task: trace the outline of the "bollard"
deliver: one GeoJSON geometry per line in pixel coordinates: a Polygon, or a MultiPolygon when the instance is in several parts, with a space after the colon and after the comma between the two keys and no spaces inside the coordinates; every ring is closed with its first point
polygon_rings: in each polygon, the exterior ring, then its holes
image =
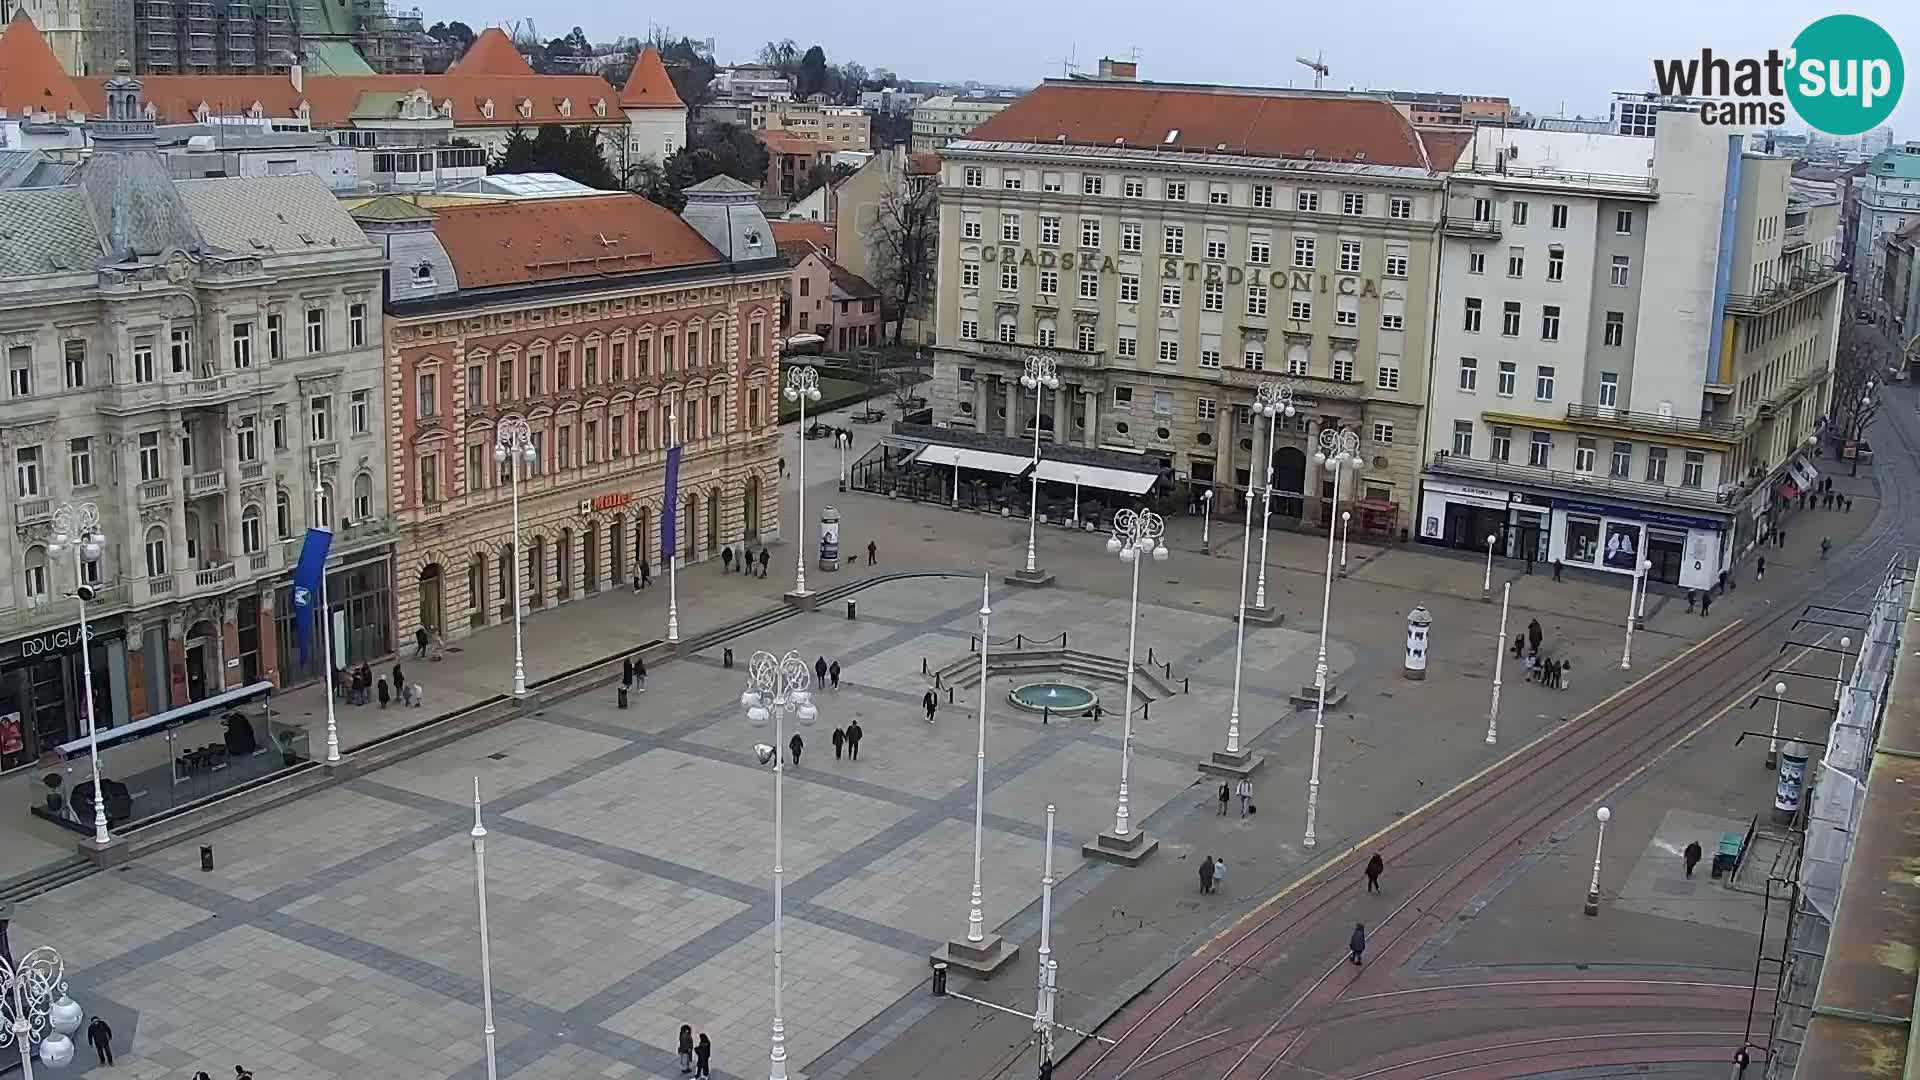
{"type": "Polygon", "coordinates": [[[950,705],[954,702],[954,688],[949,686],[947,688],[947,700],[950,705]]]}
{"type": "Polygon", "coordinates": [[[1151,701],[1143,703],[1142,710],[1143,715],[1142,718],[1143,722],[1150,721],[1150,713],[1151,701]]]}
{"type": "Polygon", "coordinates": [[[856,601],[849,599],[846,603],[846,620],[851,621],[856,621],[856,601]]]}
{"type": "Polygon", "coordinates": [[[723,667],[731,670],[734,666],[734,653],[732,647],[725,647],[723,651],[723,667]]]}
{"type": "Polygon", "coordinates": [[[1171,677],[1171,666],[1170,662],[1167,662],[1162,665],[1164,673],[1169,680],[1171,677]]]}
{"type": "Polygon", "coordinates": [[[629,688],[623,685],[617,689],[617,707],[622,710],[629,708],[629,688]]]}
{"type": "Polygon", "coordinates": [[[1156,663],[1154,652],[1154,648],[1150,645],[1149,649],[1148,660],[1149,665],[1152,665],[1156,663]]]}
{"type": "Polygon", "coordinates": [[[934,675],[934,686],[935,690],[943,688],[940,674],[937,671],[934,675]]]}
{"type": "Polygon", "coordinates": [[[1190,677],[1183,677],[1182,684],[1182,693],[1190,693],[1190,677]]]}
{"type": "Polygon", "coordinates": [[[922,674],[925,675],[929,673],[928,659],[923,656],[922,665],[922,674]]]}
{"type": "Polygon", "coordinates": [[[1016,633],[1015,640],[1015,649],[1024,649],[1024,642],[1023,635],[1019,633],[1016,633]]]}
{"type": "Polygon", "coordinates": [[[944,962],[937,962],[933,964],[932,995],[936,997],[945,997],[947,992],[947,981],[948,965],[944,962]]]}
{"type": "Polygon", "coordinates": [[[201,844],[200,849],[200,864],[202,872],[212,872],[214,868],[214,851],[211,844],[201,844]]]}
{"type": "Polygon", "coordinates": [[[1043,706],[1043,725],[1050,725],[1050,706],[1043,706]]]}

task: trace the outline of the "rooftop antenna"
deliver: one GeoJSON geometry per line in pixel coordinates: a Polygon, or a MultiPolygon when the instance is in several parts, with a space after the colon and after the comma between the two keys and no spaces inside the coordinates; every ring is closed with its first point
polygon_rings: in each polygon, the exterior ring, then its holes
{"type": "Polygon", "coordinates": [[[1063,78],[1072,79],[1079,70],[1076,60],[1077,52],[1077,44],[1072,44],[1070,48],[1069,55],[1062,60],[1063,70],[1063,78]]]}
{"type": "Polygon", "coordinates": [[[1316,90],[1322,89],[1325,77],[1330,73],[1330,69],[1324,62],[1324,51],[1322,50],[1314,60],[1303,57],[1296,57],[1296,62],[1312,71],[1315,77],[1314,86],[1316,90]]]}

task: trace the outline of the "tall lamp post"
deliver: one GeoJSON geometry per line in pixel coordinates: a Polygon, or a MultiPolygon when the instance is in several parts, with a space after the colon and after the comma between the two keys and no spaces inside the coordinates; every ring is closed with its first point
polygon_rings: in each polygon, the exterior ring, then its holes
{"type": "Polygon", "coordinates": [[[1025,576],[1037,577],[1036,547],[1037,497],[1039,481],[1041,423],[1044,413],[1044,390],[1057,390],[1060,384],[1057,360],[1051,357],[1029,356],[1025,362],[1025,370],[1019,381],[1025,389],[1034,393],[1035,407],[1032,475],[1030,489],[1029,533],[1027,542],[1025,576]]]}
{"type": "Polygon", "coordinates": [[[1778,734],[1780,722],[1782,700],[1787,690],[1787,685],[1783,680],[1774,684],[1774,707],[1767,754],[1764,760],[1764,769],[1773,771],[1777,765],[1779,745],[1778,734]]]}
{"type": "Polygon", "coordinates": [[[1488,729],[1485,741],[1488,745],[1495,745],[1497,741],[1497,725],[1502,685],[1503,664],[1506,647],[1505,632],[1507,628],[1511,589],[1511,582],[1503,583],[1503,600],[1499,634],[1496,640],[1496,662],[1494,667],[1488,729]]]}
{"type": "Polygon", "coordinates": [[[980,680],[977,726],[975,817],[973,835],[973,877],[965,941],[977,946],[985,941],[983,913],[982,868],[984,793],[984,771],[987,729],[989,628],[991,612],[989,582],[983,574],[982,606],[979,610],[980,640],[980,680]]]}
{"type": "Polygon", "coordinates": [[[486,832],[481,819],[480,783],[477,775],[474,779],[474,824],[470,832],[475,868],[479,926],[483,1005],[483,1032],[487,1080],[497,1080],[496,1046],[496,1030],[494,1021],[485,863],[484,853],[486,832]]]}
{"type": "Polygon", "coordinates": [[[843,492],[848,490],[850,478],[847,468],[846,454],[851,442],[850,434],[842,433],[836,433],[836,441],[840,454],[840,466],[838,484],[838,490],[843,492]]]}
{"type": "Polygon", "coordinates": [[[805,539],[805,474],[806,408],[807,402],[820,400],[821,393],[818,387],[818,373],[813,367],[790,368],[784,393],[787,400],[798,403],[798,468],[797,472],[798,512],[795,595],[803,597],[807,594],[805,579],[806,546],[805,539]]]}
{"type": "Polygon", "coordinates": [[[18,1050],[24,1080],[33,1080],[33,1042],[39,1040],[39,1059],[50,1068],[62,1068],[73,1060],[75,1049],[69,1035],[79,1027],[85,1011],[67,995],[63,958],[52,946],[33,949],[16,963],[0,953],[0,1022],[0,1050],[11,1044],[18,1050]]]}
{"type": "Polygon", "coordinates": [[[1167,548],[1161,542],[1165,529],[1164,519],[1153,511],[1124,509],[1116,514],[1106,549],[1131,566],[1131,597],[1128,640],[1126,685],[1124,694],[1121,772],[1113,836],[1128,846],[1136,842],[1130,820],[1128,779],[1131,754],[1132,703],[1134,694],[1140,564],[1142,555],[1164,562],[1168,555],[1167,548]]]}
{"type": "Polygon", "coordinates": [[[1639,618],[1637,611],[1637,600],[1646,572],[1651,569],[1651,561],[1642,559],[1635,569],[1630,588],[1627,627],[1620,666],[1620,670],[1631,670],[1631,650],[1634,630],[1639,618]]]}
{"type": "Polygon", "coordinates": [[[1077,529],[1081,523],[1078,515],[1080,500],[1080,488],[1083,476],[1083,470],[1076,468],[1073,474],[1074,493],[1073,502],[1072,527],[1077,529]]]}
{"type": "Polygon", "coordinates": [[[524,659],[522,625],[524,558],[518,496],[523,468],[530,468],[538,459],[530,427],[525,418],[516,416],[502,419],[496,428],[495,462],[507,465],[510,476],[510,496],[512,508],[512,560],[515,656],[513,682],[513,695],[523,698],[526,693],[526,675],[524,659]]]}
{"type": "Polygon", "coordinates": [[[1278,420],[1283,417],[1291,418],[1297,413],[1294,404],[1294,389],[1291,385],[1274,382],[1264,382],[1257,387],[1253,414],[1268,418],[1268,438],[1263,469],[1261,557],[1253,607],[1266,610],[1266,574],[1271,500],[1274,476],[1272,461],[1278,420]]]}
{"type": "MultiPolygon", "coordinates": [[[[328,573],[322,565],[320,577],[321,640],[325,659],[327,735],[327,762],[334,765],[340,763],[340,749],[333,682],[335,651],[332,630],[333,623],[328,592],[328,573]]],[[[322,479],[322,463],[316,450],[311,457],[312,505],[314,519],[322,527],[329,528],[330,509],[322,479]]]]}
{"type": "Polygon", "coordinates": [[[1498,540],[1498,535],[1490,533],[1486,539],[1487,554],[1483,579],[1482,602],[1490,602],[1491,569],[1495,546],[1498,540]]]}
{"type": "Polygon", "coordinates": [[[1340,515],[1341,532],[1340,541],[1340,553],[1339,568],[1340,576],[1345,577],[1348,572],[1348,539],[1351,515],[1351,511],[1342,511],[1340,515]]]}
{"type": "Polygon", "coordinates": [[[1835,681],[1833,700],[1836,708],[1840,702],[1847,675],[1847,653],[1851,646],[1851,638],[1843,635],[1840,639],[1841,654],[1839,664],[1838,676],[1835,681]]]}
{"type": "Polygon", "coordinates": [[[1602,853],[1606,826],[1610,819],[1611,813],[1609,808],[1602,806],[1595,812],[1598,825],[1595,854],[1590,883],[1585,902],[1584,911],[1587,916],[1597,916],[1599,912],[1599,894],[1602,853]]]}
{"type": "MultiPolygon", "coordinates": [[[[677,645],[680,640],[677,600],[677,571],[678,551],[682,544],[676,529],[673,542],[666,553],[669,573],[669,606],[667,642],[677,645]]],[[[670,448],[680,441],[673,400],[666,402],[667,439],[670,448]]],[[[669,521],[678,521],[678,505],[664,505],[662,509],[669,521]]],[[[680,501],[676,488],[672,498],[676,502],[680,501]]],[[[687,527],[693,527],[690,519],[687,527]]]]}
{"type": "Polygon", "coordinates": [[[1210,532],[1211,506],[1214,499],[1214,490],[1211,486],[1201,493],[1200,500],[1202,510],[1203,524],[1202,550],[1204,554],[1210,554],[1210,532]]]}
{"type": "Polygon", "coordinates": [[[811,671],[796,651],[790,650],[780,657],[765,651],[756,651],[748,662],[747,688],[740,697],[750,724],[763,726],[771,715],[774,722],[774,745],[757,744],[754,748],[759,764],[770,765],[774,781],[773,934],[773,986],[769,1080],[786,1080],[787,1053],[782,1008],[783,976],[783,836],[784,716],[792,708],[801,723],[810,725],[818,714],[810,696],[811,671]]]}
{"type": "Polygon", "coordinates": [[[86,580],[86,564],[98,562],[107,539],[99,530],[100,518],[97,506],[90,502],[64,504],[55,511],[48,553],[56,557],[71,552],[74,565],[75,595],[78,611],[86,730],[88,734],[93,796],[95,844],[103,847],[111,843],[102,785],[86,605],[96,594],[86,580]]]}
{"type": "MultiPolygon", "coordinates": [[[[1315,671],[1316,709],[1304,846],[1315,847],[1325,711],[1328,693],[1329,674],[1327,654],[1328,630],[1335,539],[1332,520],[1329,516],[1327,557],[1323,597],[1323,607],[1315,671]]],[[[1332,474],[1334,482],[1332,508],[1339,507],[1341,476],[1348,467],[1358,468],[1359,434],[1349,429],[1323,430],[1319,437],[1320,448],[1313,460],[1332,474]]]]}
{"type": "Polygon", "coordinates": [[[1054,998],[1057,992],[1057,962],[1053,960],[1050,939],[1053,888],[1055,884],[1053,869],[1055,806],[1049,802],[1046,808],[1045,846],[1040,937],[1038,949],[1038,976],[1035,1027],[1039,1038],[1042,1075],[1050,1075],[1053,1064],[1053,1034],[1054,998]]]}

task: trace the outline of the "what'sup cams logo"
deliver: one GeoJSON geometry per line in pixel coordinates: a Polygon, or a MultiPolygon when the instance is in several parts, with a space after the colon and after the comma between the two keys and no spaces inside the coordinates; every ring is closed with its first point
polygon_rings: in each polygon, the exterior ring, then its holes
{"type": "Polygon", "coordinates": [[[1801,31],[1787,51],[1769,50],[1763,58],[1727,59],[1704,48],[1698,57],[1653,61],[1657,91],[1664,96],[1715,98],[1701,105],[1700,114],[1707,124],[1778,127],[1787,123],[1786,105],[1815,130],[1838,136],[1861,134],[1885,122],[1897,106],[1904,86],[1904,66],[1897,42],[1877,23],[1857,15],[1832,15],[1814,22],[1801,31]]]}

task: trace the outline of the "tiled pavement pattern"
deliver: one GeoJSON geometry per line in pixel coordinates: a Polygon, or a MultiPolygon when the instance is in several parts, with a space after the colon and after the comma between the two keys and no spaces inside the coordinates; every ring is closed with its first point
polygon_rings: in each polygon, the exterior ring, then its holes
{"type": "MultiPolygon", "coordinates": [[[[62,947],[82,1002],[137,1008],[137,1028],[123,1027],[119,1076],[143,1080],[247,1065],[265,1080],[410,1075],[478,1080],[482,1072],[470,841],[472,777],[479,775],[487,801],[489,895],[501,1071],[505,1076],[677,1076],[671,1043],[680,1022],[711,1034],[718,1076],[754,1075],[766,1066],[770,984],[771,783],[749,748],[772,732],[750,727],[736,703],[744,672],[723,670],[717,650],[655,668],[648,692],[617,711],[608,686],[210,835],[219,868],[202,874],[192,845],[173,848],[34,900],[16,918],[13,939],[62,947]]],[[[786,1013],[791,1070],[796,1072],[924,982],[927,950],[964,930],[969,878],[976,696],[944,703],[933,726],[918,716],[922,657],[934,667],[966,653],[980,600],[978,581],[918,578],[861,592],[859,622],[826,612],[789,620],[730,643],[742,663],[754,647],[826,654],[844,664],[843,689],[820,694],[821,715],[786,789],[786,1013]],[[867,730],[861,762],[834,761],[828,734],[852,716],[867,730]]],[[[1119,751],[1119,686],[1096,686],[1111,704],[1107,722],[1044,725],[1003,705],[1010,681],[995,677],[990,692],[986,885],[989,925],[1018,913],[1037,896],[1044,804],[1059,804],[1057,874],[1079,869],[1078,843],[1111,823],[1119,751]]],[[[1144,607],[1140,645],[1193,679],[1193,693],[1162,701],[1136,729],[1131,793],[1138,822],[1194,782],[1190,745],[1214,742],[1223,723],[1232,662],[1231,622],[1176,607],[1144,607]]],[[[994,591],[994,635],[1071,633],[1074,648],[1123,655],[1126,601],[1063,590],[994,591]]],[[[1296,630],[1250,630],[1243,725],[1249,740],[1287,714],[1285,691],[1310,677],[1315,639],[1296,630]]],[[[1376,667],[1379,658],[1334,644],[1334,666],[1376,667]]]]}

